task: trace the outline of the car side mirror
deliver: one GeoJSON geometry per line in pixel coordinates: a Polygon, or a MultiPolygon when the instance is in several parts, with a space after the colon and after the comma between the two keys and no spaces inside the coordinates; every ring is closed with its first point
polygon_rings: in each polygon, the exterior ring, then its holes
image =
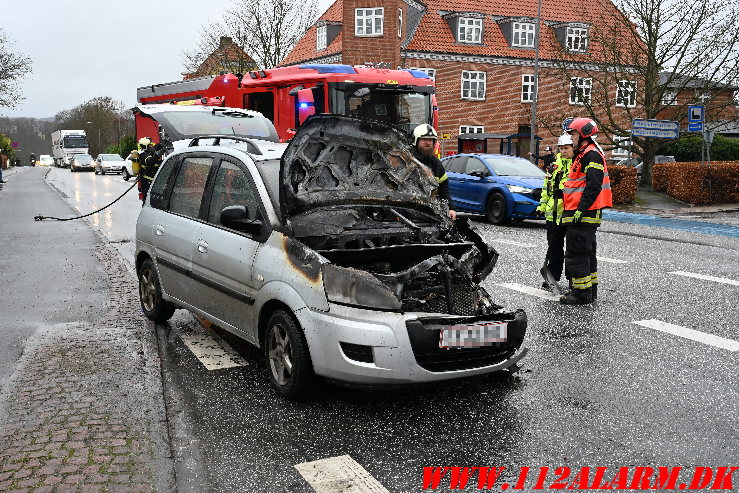
{"type": "Polygon", "coordinates": [[[482,171],[473,171],[469,173],[470,175],[481,179],[485,178],[488,175],[482,171]]]}
{"type": "Polygon", "coordinates": [[[221,212],[220,219],[221,224],[226,227],[249,234],[255,235],[260,233],[263,225],[261,221],[257,220],[249,220],[248,209],[243,205],[226,206],[221,212]]]}

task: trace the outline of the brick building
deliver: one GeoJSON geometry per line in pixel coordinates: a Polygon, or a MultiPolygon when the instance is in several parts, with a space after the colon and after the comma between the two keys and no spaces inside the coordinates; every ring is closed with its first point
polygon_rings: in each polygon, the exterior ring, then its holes
{"type": "Polygon", "coordinates": [[[186,80],[212,75],[217,75],[223,72],[239,73],[244,74],[251,70],[254,70],[258,68],[253,59],[229,37],[222,36],[219,41],[219,46],[204,59],[195,72],[183,74],[183,79],[186,80]]]}
{"type": "MultiPolygon", "coordinates": [[[[442,142],[444,152],[457,151],[459,134],[483,133],[497,138],[478,141],[476,150],[487,148],[488,152],[508,151],[501,136],[511,136],[511,153],[524,156],[528,152],[534,75],[537,0],[523,0],[505,3],[454,0],[337,0],[306,33],[281,65],[304,63],[386,64],[390,67],[413,68],[424,71],[435,80],[440,117],[440,131],[452,138],[442,142]]],[[[573,8],[567,0],[543,0],[542,9],[537,120],[543,145],[554,145],[561,130],[557,123],[570,116],[587,116],[580,98],[591,98],[593,79],[576,70],[587,63],[590,70],[602,49],[592,35],[598,24],[617,17],[616,8],[609,2],[585,2],[573,8]],[[571,77],[563,77],[562,60],[570,61],[571,77]]],[[[628,121],[636,103],[634,93],[640,82],[632,74],[606,88],[615,104],[607,110],[616,114],[618,120],[628,121]]],[[[599,140],[606,145],[615,137],[605,135],[599,140]]]]}

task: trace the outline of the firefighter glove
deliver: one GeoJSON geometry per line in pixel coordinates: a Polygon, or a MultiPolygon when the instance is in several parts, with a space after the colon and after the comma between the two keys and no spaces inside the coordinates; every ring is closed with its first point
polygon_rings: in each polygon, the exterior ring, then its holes
{"type": "Polygon", "coordinates": [[[573,223],[580,223],[582,219],[582,211],[578,210],[574,212],[573,219],[573,223]]]}

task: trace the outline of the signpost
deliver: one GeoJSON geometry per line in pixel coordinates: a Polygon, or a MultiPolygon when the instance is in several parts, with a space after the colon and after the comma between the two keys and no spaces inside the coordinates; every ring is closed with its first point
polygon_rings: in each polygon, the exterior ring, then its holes
{"type": "Polygon", "coordinates": [[[705,109],[703,105],[692,105],[688,107],[688,131],[693,132],[703,132],[705,109]]]}
{"type": "Polygon", "coordinates": [[[675,121],[663,120],[639,119],[634,119],[632,122],[632,128],[631,132],[633,136],[648,137],[675,139],[679,137],[679,122],[675,121]]]}

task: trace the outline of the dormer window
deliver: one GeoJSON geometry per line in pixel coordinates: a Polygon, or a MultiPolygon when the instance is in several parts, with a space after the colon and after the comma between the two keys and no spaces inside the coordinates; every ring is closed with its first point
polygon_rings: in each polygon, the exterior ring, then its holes
{"type": "Polygon", "coordinates": [[[460,17],[458,20],[457,41],[463,43],[475,43],[479,44],[482,43],[482,19],[465,17],[460,17]]]}
{"type": "Polygon", "coordinates": [[[324,50],[327,46],[327,25],[317,27],[316,34],[316,47],[317,51],[324,50]]]}
{"type": "Polygon", "coordinates": [[[523,48],[533,48],[535,45],[535,24],[524,22],[514,22],[512,29],[512,46],[523,48]]]}
{"type": "Polygon", "coordinates": [[[355,10],[355,34],[358,36],[381,36],[383,33],[383,28],[384,8],[360,8],[355,10]]]}
{"type": "Polygon", "coordinates": [[[572,52],[583,53],[587,51],[588,33],[588,29],[576,27],[568,27],[566,33],[566,47],[567,51],[572,52]]]}

